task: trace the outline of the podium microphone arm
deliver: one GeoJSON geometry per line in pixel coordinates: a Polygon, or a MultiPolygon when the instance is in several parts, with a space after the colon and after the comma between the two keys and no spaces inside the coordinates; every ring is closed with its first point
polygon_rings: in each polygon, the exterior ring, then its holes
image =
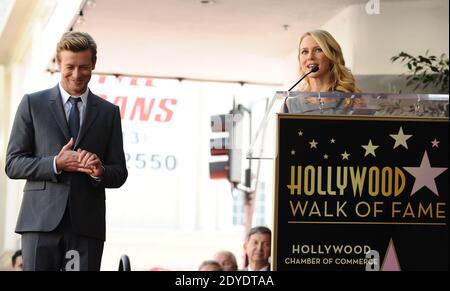
{"type": "MultiPolygon", "coordinates": [[[[310,74],[318,71],[319,70],[319,66],[314,66],[310,71],[302,76],[287,92],[289,93],[289,92],[306,77],[310,74]]],[[[287,105],[287,99],[289,98],[289,94],[285,97],[283,108],[283,113],[289,113],[289,111],[287,105]]]]}

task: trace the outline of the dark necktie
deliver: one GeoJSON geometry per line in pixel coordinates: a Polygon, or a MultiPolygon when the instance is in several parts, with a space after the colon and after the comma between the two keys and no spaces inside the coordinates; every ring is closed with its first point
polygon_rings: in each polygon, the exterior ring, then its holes
{"type": "Polygon", "coordinates": [[[72,106],[69,115],[68,123],[69,127],[69,130],[71,135],[74,139],[76,141],[78,134],[80,126],[80,117],[79,110],[77,104],[77,103],[81,101],[81,98],[77,98],[71,97],[68,99],[72,106]]]}

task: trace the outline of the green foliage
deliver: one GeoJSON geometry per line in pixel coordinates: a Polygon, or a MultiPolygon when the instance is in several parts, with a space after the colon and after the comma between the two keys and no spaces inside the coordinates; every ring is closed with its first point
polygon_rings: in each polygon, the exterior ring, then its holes
{"type": "Polygon", "coordinates": [[[402,51],[397,55],[391,58],[392,62],[400,61],[400,63],[404,63],[408,69],[407,82],[406,86],[414,86],[414,92],[418,89],[425,89],[429,86],[432,85],[440,91],[435,93],[442,93],[449,94],[449,60],[446,54],[442,54],[439,58],[433,55],[428,55],[428,49],[424,56],[420,55],[416,57],[402,51]]]}

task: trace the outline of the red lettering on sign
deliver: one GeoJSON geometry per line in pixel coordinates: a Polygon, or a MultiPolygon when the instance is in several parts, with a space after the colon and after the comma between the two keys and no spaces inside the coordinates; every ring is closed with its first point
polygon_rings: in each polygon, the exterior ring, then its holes
{"type": "Polygon", "coordinates": [[[146,105],[146,99],[142,97],[137,97],[139,98],[136,98],[130,118],[130,120],[135,120],[135,116],[138,112],[139,114],[139,120],[144,121],[145,121],[149,120],[152,109],[155,102],[155,99],[151,98],[150,103],[147,108],[146,105]]]}
{"type": "Polygon", "coordinates": [[[174,112],[166,106],[168,102],[169,104],[175,105],[177,104],[177,100],[175,99],[163,99],[160,101],[159,108],[163,110],[166,114],[165,118],[162,117],[162,114],[158,114],[155,116],[155,120],[157,121],[164,122],[169,122],[172,118],[174,112]]]}

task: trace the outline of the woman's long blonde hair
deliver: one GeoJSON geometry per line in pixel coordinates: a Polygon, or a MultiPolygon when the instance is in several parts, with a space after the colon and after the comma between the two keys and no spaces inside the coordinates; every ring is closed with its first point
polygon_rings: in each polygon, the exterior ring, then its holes
{"type": "MultiPolygon", "coordinates": [[[[299,47],[304,38],[309,35],[315,40],[331,63],[331,77],[330,79],[331,83],[328,91],[335,92],[346,92],[350,93],[361,92],[356,86],[354,77],[350,70],[346,67],[341,47],[329,32],[322,30],[314,30],[305,33],[299,40],[299,47]]],[[[304,91],[310,91],[309,79],[306,79],[301,90],[304,91]]],[[[302,75],[306,73],[301,70],[301,63],[299,69],[300,74],[302,75]]],[[[300,62],[300,51],[299,53],[299,64],[300,62]]]]}

